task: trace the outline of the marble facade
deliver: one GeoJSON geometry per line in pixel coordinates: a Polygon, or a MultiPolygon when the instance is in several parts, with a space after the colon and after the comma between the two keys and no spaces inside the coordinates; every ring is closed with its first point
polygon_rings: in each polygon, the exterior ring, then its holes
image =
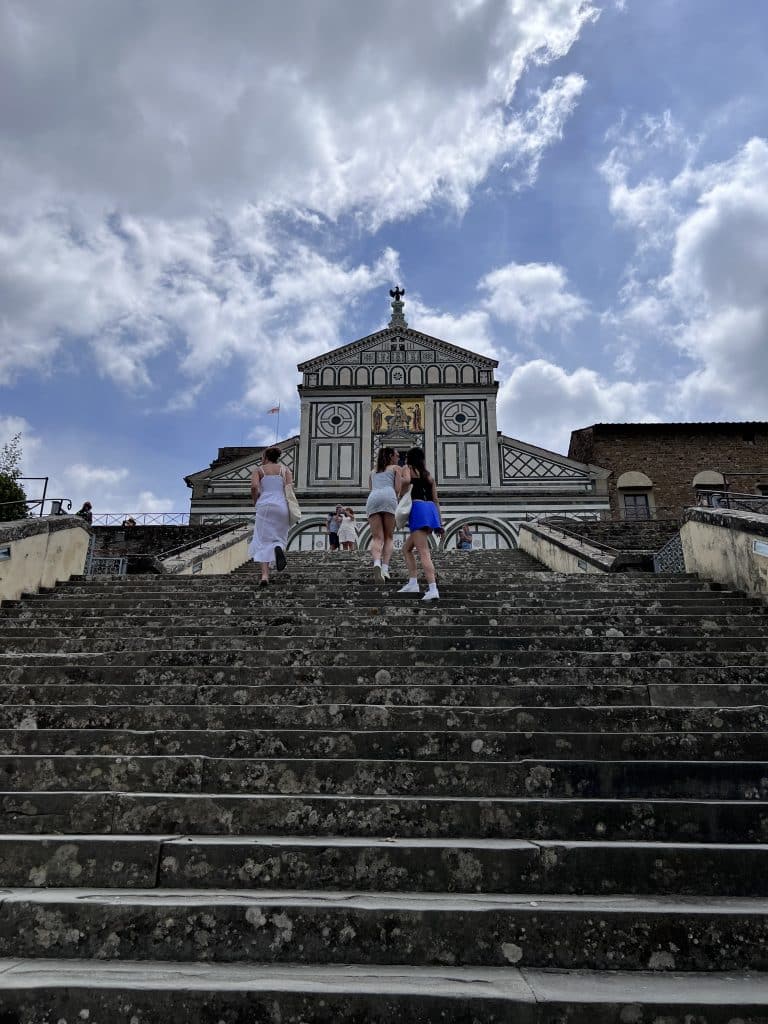
{"type": "MultiPolygon", "coordinates": [[[[289,547],[305,549],[323,545],[326,514],[339,502],[354,507],[359,520],[361,545],[367,545],[368,531],[363,512],[371,468],[380,445],[392,445],[403,454],[414,445],[423,447],[438,484],[448,547],[461,524],[470,522],[478,546],[514,547],[519,523],[530,515],[561,514],[595,517],[608,509],[606,471],[499,433],[496,419],[497,361],[410,328],[405,319],[401,292],[392,293],[392,316],[385,329],[300,364],[300,434],[279,441],[284,461],[294,472],[296,490],[304,513],[301,524],[293,529],[289,547]]],[[[191,520],[201,522],[250,512],[249,480],[262,448],[220,448],[218,458],[207,468],[184,478],[192,489],[191,520]]]]}

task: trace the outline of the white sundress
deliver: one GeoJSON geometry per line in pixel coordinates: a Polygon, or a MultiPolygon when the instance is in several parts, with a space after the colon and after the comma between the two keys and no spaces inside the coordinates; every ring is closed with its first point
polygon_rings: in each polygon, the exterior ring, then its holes
{"type": "Polygon", "coordinates": [[[275,558],[275,547],[279,546],[286,551],[289,526],[288,506],[285,495],[283,475],[262,475],[260,482],[260,492],[255,508],[254,534],[248,550],[250,557],[257,562],[272,562],[275,558]]]}
{"type": "Polygon", "coordinates": [[[357,540],[357,528],[355,520],[347,516],[342,519],[338,534],[340,543],[351,542],[355,543],[357,540]]]}

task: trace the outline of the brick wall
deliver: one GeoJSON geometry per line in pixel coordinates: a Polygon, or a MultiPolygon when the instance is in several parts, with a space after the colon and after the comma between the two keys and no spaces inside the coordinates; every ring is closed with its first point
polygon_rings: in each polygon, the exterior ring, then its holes
{"type": "Polygon", "coordinates": [[[620,518],[619,503],[616,482],[623,472],[638,471],[651,478],[658,517],[677,517],[687,507],[695,503],[692,482],[697,473],[708,469],[722,473],[734,492],[757,493],[758,484],[768,484],[768,423],[735,424],[599,424],[572,433],[569,457],[610,469],[609,494],[612,512],[615,518],[620,518]]]}

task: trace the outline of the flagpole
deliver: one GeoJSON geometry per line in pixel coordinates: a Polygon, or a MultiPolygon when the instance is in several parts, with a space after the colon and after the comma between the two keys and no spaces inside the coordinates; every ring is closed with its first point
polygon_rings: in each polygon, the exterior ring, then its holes
{"type": "Polygon", "coordinates": [[[277,415],[275,435],[274,443],[277,444],[279,433],[280,408],[280,402],[278,402],[277,409],[277,415]]]}

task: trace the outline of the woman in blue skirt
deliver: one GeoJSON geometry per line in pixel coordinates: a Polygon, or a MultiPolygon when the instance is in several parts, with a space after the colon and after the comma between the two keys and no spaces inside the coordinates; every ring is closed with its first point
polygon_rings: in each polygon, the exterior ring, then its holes
{"type": "Polygon", "coordinates": [[[431,601],[439,598],[434,567],[430,554],[429,537],[433,531],[441,537],[443,533],[436,483],[425,465],[425,456],[422,448],[412,448],[407,453],[401,492],[405,492],[410,483],[412,504],[409,520],[410,534],[404,546],[403,551],[409,574],[409,582],[399,589],[399,593],[419,593],[419,588],[415,553],[418,553],[427,582],[428,588],[422,600],[431,601]]]}

